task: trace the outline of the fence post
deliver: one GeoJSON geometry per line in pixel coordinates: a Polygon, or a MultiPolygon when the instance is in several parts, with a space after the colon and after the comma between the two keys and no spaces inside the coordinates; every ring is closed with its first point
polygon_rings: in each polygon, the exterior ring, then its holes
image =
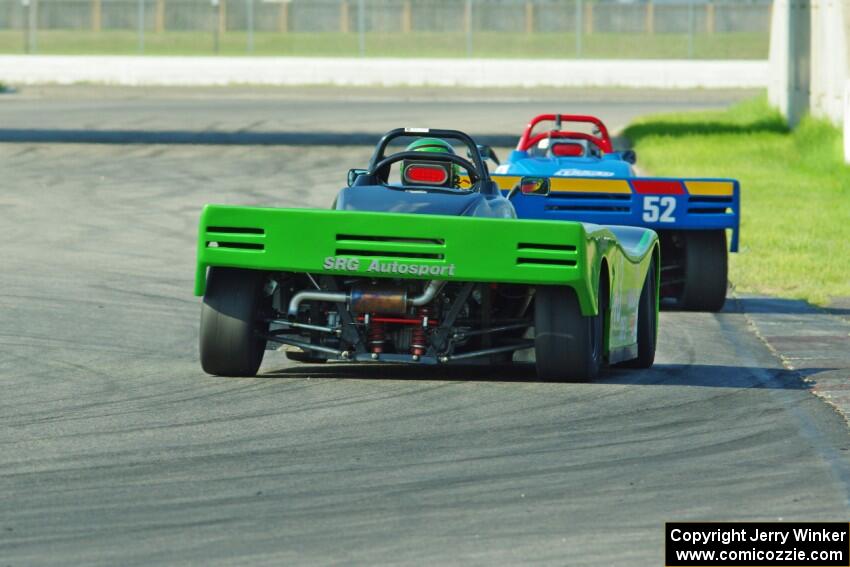
{"type": "Polygon", "coordinates": [[[29,14],[31,9],[30,0],[21,0],[21,4],[24,12],[23,16],[24,19],[22,23],[23,37],[23,49],[24,53],[29,54],[30,52],[30,39],[31,31],[29,25],[29,14]]]}
{"type": "Polygon", "coordinates": [[[654,13],[654,3],[650,0],[646,5],[645,26],[645,30],[647,34],[651,35],[655,33],[654,24],[655,20],[654,13]]]}
{"type": "Polygon", "coordinates": [[[145,0],[137,0],[137,9],[138,31],[138,49],[139,53],[144,53],[145,41],[144,32],[145,34],[145,0]]]}
{"type": "Polygon", "coordinates": [[[37,53],[37,32],[38,10],[38,0],[28,0],[28,18],[27,27],[28,31],[27,38],[27,53],[37,53]]]}
{"type": "Polygon", "coordinates": [[[466,0],[464,8],[464,28],[466,40],[466,53],[467,57],[472,57],[473,53],[472,24],[472,0],[466,0]]]}
{"type": "Polygon", "coordinates": [[[165,0],[156,0],[155,11],[155,23],[154,25],[156,33],[163,33],[165,30],[165,0]]]}
{"type": "Polygon", "coordinates": [[[402,8],[402,16],[401,27],[403,33],[410,33],[412,30],[412,9],[411,0],[404,0],[402,8]]]}
{"type": "Polygon", "coordinates": [[[218,31],[219,35],[225,34],[227,29],[227,0],[216,0],[216,4],[218,7],[218,31]]]}
{"type": "Polygon", "coordinates": [[[278,17],[278,31],[281,33],[287,33],[289,30],[289,2],[281,2],[278,17]]]}
{"type": "Polygon", "coordinates": [[[526,34],[533,34],[535,25],[535,6],[531,0],[526,0],[525,5],[525,30],[526,34]]]}
{"type": "Polygon", "coordinates": [[[709,34],[715,34],[715,24],[716,20],[715,15],[715,6],[713,2],[709,1],[706,5],[706,32],[709,34]]]}
{"type": "Polygon", "coordinates": [[[341,33],[349,33],[350,30],[349,25],[349,9],[348,0],[341,0],[340,7],[340,26],[339,28],[341,33]]]}
{"type": "Polygon", "coordinates": [[[576,57],[581,59],[583,50],[583,31],[584,27],[583,16],[583,0],[576,0],[575,7],[575,24],[576,46],[576,57]]]}
{"type": "Polygon", "coordinates": [[[594,30],[594,5],[592,2],[588,2],[585,14],[585,33],[589,36],[593,34],[594,30]]]}
{"type": "Polygon", "coordinates": [[[221,15],[220,10],[219,0],[210,0],[211,9],[212,25],[213,53],[218,55],[219,51],[219,46],[220,24],[219,20],[221,15]]]}
{"type": "Polygon", "coordinates": [[[358,28],[358,42],[359,54],[362,58],[366,53],[365,31],[366,33],[365,10],[365,0],[358,0],[358,12],[357,16],[358,28]]]}
{"type": "Polygon", "coordinates": [[[251,53],[254,51],[254,0],[246,0],[246,52],[251,53]]]}
{"type": "Polygon", "coordinates": [[[690,0],[688,4],[688,59],[694,59],[694,45],[695,23],[695,7],[694,0],[690,0]]]}
{"type": "Polygon", "coordinates": [[[21,0],[22,14],[23,19],[21,29],[22,29],[23,43],[22,47],[25,54],[29,54],[29,29],[28,24],[29,0],[21,0]]]}
{"type": "Polygon", "coordinates": [[[99,32],[101,29],[101,17],[102,13],[101,6],[101,0],[91,0],[91,30],[94,32],[99,32]]]}

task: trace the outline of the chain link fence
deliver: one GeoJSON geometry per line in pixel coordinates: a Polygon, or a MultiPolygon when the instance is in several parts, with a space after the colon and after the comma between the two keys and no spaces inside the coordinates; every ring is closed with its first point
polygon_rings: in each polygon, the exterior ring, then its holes
{"type": "Polygon", "coordinates": [[[608,1],[602,0],[0,0],[0,53],[125,54],[240,54],[318,56],[610,58],[765,59],[768,52],[772,0],[707,1],[703,0],[608,1]]]}

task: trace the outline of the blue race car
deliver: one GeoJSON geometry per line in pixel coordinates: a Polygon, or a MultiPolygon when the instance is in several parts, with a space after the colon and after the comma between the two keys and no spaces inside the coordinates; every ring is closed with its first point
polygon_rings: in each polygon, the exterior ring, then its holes
{"type": "Polygon", "coordinates": [[[615,152],[607,129],[601,120],[593,116],[547,114],[536,117],[528,124],[515,150],[511,152],[506,163],[498,165],[492,178],[510,198],[519,218],[576,221],[608,225],[623,225],[651,228],[659,234],[662,252],[661,273],[661,296],[665,303],[682,309],[700,311],[719,311],[725,303],[728,271],[727,230],[731,231],[730,251],[737,252],[739,241],[740,190],[738,181],[731,179],[689,179],[638,177],[633,166],[637,159],[633,151],[615,152]],[[564,129],[565,124],[578,124],[590,132],[564,129]],[[535,177],[545,179],[546,183],[519,183],[535,177]],[[553,122],[552,128],[534,128],[553,122]]]}

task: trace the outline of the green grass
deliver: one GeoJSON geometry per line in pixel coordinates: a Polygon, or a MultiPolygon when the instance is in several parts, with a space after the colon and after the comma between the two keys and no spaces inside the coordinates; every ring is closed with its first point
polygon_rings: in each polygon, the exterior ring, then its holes
{"type": "Polygon", "coordinates": [[[765,98],[742,103],[726,111],[658,115],[645,118],[628,127],[625,134],[635,145],[641,167],[655,175],[732,177],[740,180],[742,189],[741,253],[731,256],[730,279],[737,290],[804,299],[817,304],[824,304],[832,297],[850,297],[850,168],[843,163],[841,134],[838,128],[824,121],[807,118],[794,132],[789,132],[779,114],[768,107],[765,98]]]}
{"type": "MultiPolygon", "coordinates": [[[[686,34],[616,34],[599,33],[583,37],[581,58],[688,58],[688,39],[686,34]]],[[[494,32],[481,32],[473,35],[472,56],[479,57],[575,58],[577,54],[575,34],[537,33],[529,35],[494,32]]],[[[366,33],[366,55],[401,57],[467,57],[466,37],[463,33],[414,32],[409,34],[395,33],[366,33]]],[[[356,56],[360,53],[358,35],[353,33],[286,33],[258,32],[254,35],[254,55],[327,56],[356,56]]],[[[39,30],[36,52],[46,54],[139,54],[137,33],[130,30],[106,30],[99,32],[80,30],[39,30]]],[[[720,33],[694,36],[694,58],[745,59],[765,59],[768,53],[769,35],[756,33],[720,33]]],[[[144,53],[154,55],[213,55],[213,32],[179,32],[145,33],[144,53]]],[[[227,32],[220,37],[220,53],[224,55],[247,55],[247,35],[243,32],[227,32]]],[[[0,31],[0,53],[22,53],[24,48],[24,37],[22,31],[0,31]]]]}

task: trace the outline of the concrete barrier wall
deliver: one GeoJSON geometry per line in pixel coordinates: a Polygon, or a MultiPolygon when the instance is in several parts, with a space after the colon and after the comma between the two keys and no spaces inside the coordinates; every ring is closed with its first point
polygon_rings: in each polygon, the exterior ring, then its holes
{"type": "Polygon", "coordinates": [[[771,25],[770,64],[770,78],[768,92],[769,101],[775,107],[788,119],[788,124],[795,127],[810,108],[811,74],[810,70],[812,41],[810,32],[811,24],[811,0],[775,0],[771,25]]]}
{"type": "Polygon", "coordinates": [[[848,31],[845,25],[844,11],[850,8],[850,0],[811,0],[811,82],[810,103],[812,115],[828,119],[837,124],[842,124],[844,112],[844,95],[845,83],[848,78],[847,35],[848,31]]]}
{"type": "Polygon", "coordinates": [[[682,88],[767,88],[769,68],[767,61],[641,60],[549,60],[336,58],[87,56],[0,56],[0,81],[10,84],[59,84],[88,83],[121,85],[174,86],[245,84],[268,85],[409,86],[512,87],[618,87],[675,89],[682,88]]]}
{"type": "Polygon", "coordinates": [[[769,100],[787,116],[791,125],[796,125],[804,113],[808,112],[815,116],[826,118],[837,124],[842,124],[845,110],[845,83],[850,77],[850,44],[847,37],[850,32],[850,0],[775,0],[771,32],[769,100]]]}
{"type": "Polygon", "coordinates": [[[844,109],[844,123],[843,134],[845,162],[850,163],[850,79],[845,84],[844,109]]]}

